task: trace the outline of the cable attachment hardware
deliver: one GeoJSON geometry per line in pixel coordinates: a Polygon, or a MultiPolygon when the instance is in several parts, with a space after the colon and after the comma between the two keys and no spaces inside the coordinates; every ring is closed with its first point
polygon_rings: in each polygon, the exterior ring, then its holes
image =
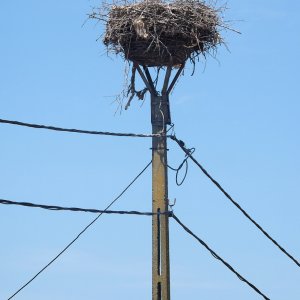
{"type": "Polygon", "coordinates": [[[176,204],[176,198],[174,198],[174,200],[172,204],[171,203],[169,199],[168,200],[168,204],[171,215],[172,217],[173,213],[173,208],[176,204]]]}
{"type": "Polygon", "coordinates": [[[167,134],[170,130],[171,132],[171,136],[175,135],[175,127],[174,129],[175,125],[176,124],[172,123],[169,125],[168,131],[167,129],[167,134]]]}

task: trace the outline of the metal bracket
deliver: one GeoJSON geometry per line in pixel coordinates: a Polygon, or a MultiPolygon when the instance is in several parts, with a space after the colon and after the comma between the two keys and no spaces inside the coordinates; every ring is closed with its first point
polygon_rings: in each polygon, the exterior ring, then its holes
{"type": "Polygon", "coordinates": [[[166,74],[164,80],[163,87],[160,94],[156,89],[150,73],[148,67],[143,65],[143,71],[138,63],[134,63],[135,66],[142,79],[145,84],[151,95],[152,96],[158,96],[159,94],[169,96],[170,93],[174,87],[175,84],[178,79],[184,68],[184,64],[182,64],[176,73],[170,85],[169,84],[170,79],[172,70],[172,67],[170,66],[167,67],[166,74]]]}
{"type": "Polygon", "coordinates": [[[169,95],[173,88],[177,80],[182,72],[184,68],[184,64],[182,64],[180,68],[178,70],[171,83],[168,89],[167,90],[167,94],[169,95]]]}
{"type": "Polygon", "coordinates": [[[178,79],[184,68],[184,64],[182,64],[176,73],[169,86],[169,83],[172,71],[172,67],[168,65],[166,72],[164,80],[163,87],[160,93],[157,91],[148,68],[148,67],[143,65],[143,71],[139,64],[135,63],[135,66],[144,83],[149,91],[151,95],[151,103],[152,109],[151,120],[153,125],[163,126],[171,124],[171,120],[169,99],[169,95],[178,79]]]}

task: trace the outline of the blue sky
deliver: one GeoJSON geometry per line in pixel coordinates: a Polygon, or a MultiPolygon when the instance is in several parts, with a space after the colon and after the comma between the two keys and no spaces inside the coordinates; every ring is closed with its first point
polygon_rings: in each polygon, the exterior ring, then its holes
{"type": "MultiPolygon", "coordinates": [[[[187,146],[196,148],[195,156],[250,214],[291,253],[300,259],[299,176],[300,166],[299,101],[300,3],[293,1],[230,0],[225,15],[242,34],[223,32],[230,52],[224,46],[218,50],[217,59],[209,58],[206,63],[200,62],[192,78],[190,65],[171,96],[171,110],[177,136],[186,142],[187,146]]],[[[99,5],[100,1],[56,1],[1,1],[0,8],[0,90],[1,118],[36,123],[83,129],[149,133],[151,129],[149,99],[143,104],[135,100],[128,111],[116,115],[114,96],[122,90],[124,74],[124,62],[119,58],[107,56],[101,42],[95,40],[102,34],[102,27],[91,21],[82,26],[93,5],[99,5]]],[[[51,132],[0,125],[1,151],[0,198],[48,204],[97,208],[104,208],[151,159],[151,140],[89,136],[51,132]]],[[[151,219],[146,217],[122,216],[103,216],[73,247],[14,299],[48,299],[151,299],[151,219]]],[[[169,197],[176,200],[175,211],[178,217],[241,273],[274,300],[298,299],[300,295],[300,270],[256,230],[190,162],[188,176],[182,187],[176,187],[174,173],[169,174],[169,197]]],[[[0,299],[6,299],[60,251],[95,216],[86,214],[52,212],[35,209],[0,206],[0,299]]],[[[172,299],[248,300],[260,298],[182,230],[174,221],[170,219],[170,235],[172,299]]],[[[113,208],[150,211],[151,207],[151,173],[149,169],[113,208]]],[[[169,163],[175,166],[181,162],[183,155],[176,145],[169,141],[169,163]]]]}

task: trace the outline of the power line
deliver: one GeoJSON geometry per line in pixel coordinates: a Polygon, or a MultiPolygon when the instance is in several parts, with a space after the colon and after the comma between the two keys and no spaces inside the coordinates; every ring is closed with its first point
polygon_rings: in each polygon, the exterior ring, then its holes
{"type": "Polygon", "coordinates": [[[300,268],[300,264],[297,259],[296,259],[290,254],[274,239],[263,229],[261,225],[260,225],[242,208],[225,190],[206,170],[192,155],[192,154],[189,149],[185,148],[185,143],[181,140],[177,139],[175,135],[174,135],[170,137],[170,138],[175,141],[186,154],[202,171],[218,188],[246,217],[275,245],[300,268]]]}
{"type": "Polygon", "coordinates": [[[148,212],[133,211],[107,210],[89,209],[74,207],[64,207],[52,205],[46,205],[38,204],[27,202],[19,202],[1,199],[0,200],[0,204],[7,205],[14,205],[27,207],[34,208],[39,208],[54,211],[62,211],[83,212],[93,213],[110,214],[131,215],[147,216],[170,214],[170,212],[162,212],[158,213],[148,212]]]}
{"type": "Polygon", "coordinates": [[[215,252],[202,240],[197,236],[187,227],[173,214],[172,216],[177,223],[188,233],[192,236],[203,246],[211,253],[213,257],[220,261],[232,272],[242,281],[246,283],[248,285],[257,293],[267,300],[270,300],[270,298],[269,298],[258,289],[255,285],[251,283],[241,275],[227,262],[223,259],[215,252]]]}
{"type": "Polygon", "coordinates": [[[160,134],[144,134],[124,133],[107,132],[103,131],[95,131],[85,130],[75,129],[63,128],[59,127],[42,125],[38,124],[26,123],[18,121],[14,121],[10,120],[0,119],[0,123],[1,123],[20,126],[33,128],[40,129],[45,129],[54,131],[67,132],[84,134],[99,135],[113,136],[126,137],[133,137],[148,138],[152,137],[161,136],[160,134]]]}
{"type": "MultiPolygon", "coordinates": [[[[36,278],[46,269],[56,260],[77,240],[78,240],[81,235],[91,226],[101,217],[103,213],[101,213],[89,223],[72,241],[61,251],[46,265],[28,281],[11,296],[7,299],[9,300],[11,299],[27,286],[36,278]]],[[[146,165],[143,169],[127,186],[109,205],[104,209],[107,210],[129,189],[132,185],[147,169],[152,163],[152,161],[146,165]]]]}

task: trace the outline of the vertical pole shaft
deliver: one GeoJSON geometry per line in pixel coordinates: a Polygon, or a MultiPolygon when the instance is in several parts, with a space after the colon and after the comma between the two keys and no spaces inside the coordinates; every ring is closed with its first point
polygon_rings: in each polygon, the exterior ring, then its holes
{"type": "MultiPolygon", "coordinates": [[[[168,193],[167,162],[167,141],[165,136],[166,132],[166,127],[168,112],[168,97],[165,95],[161,96],[153,95],[151,97],[151,108],[152,130],[153,134],[161,133],[165,135],[161,137],[153,137],[152,142],[152,211],[155,213],[164,212],[168,211],[168,193]]],[[[169,219],[168,215],[161,215],[153,215],[152,222],[152,300],[170,300],[170,273],[169,250],[169,219]]]]}

